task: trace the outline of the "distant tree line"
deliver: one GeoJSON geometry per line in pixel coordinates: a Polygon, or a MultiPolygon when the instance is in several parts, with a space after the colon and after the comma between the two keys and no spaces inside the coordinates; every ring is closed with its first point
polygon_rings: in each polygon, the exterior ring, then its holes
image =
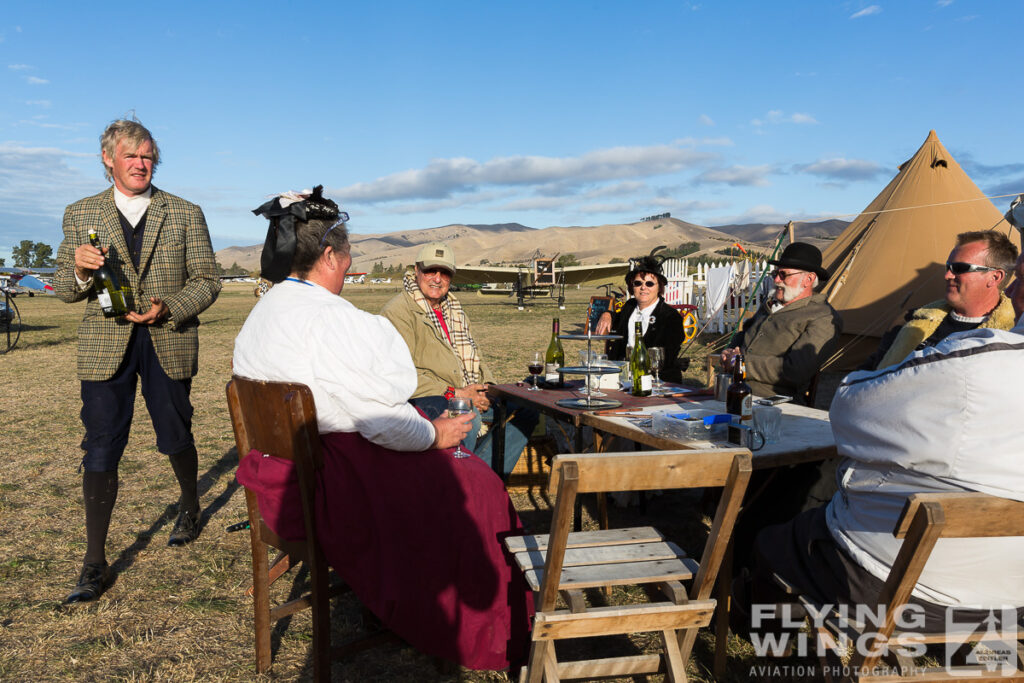
{"type": "MultiPolygon", "coordinates": [[[[30,240],[22,240],[19,245],[13,248],[12,253],[14,267],[33,268],[49,268],[55,266],[55,261],[52,257],[53,251],[51,246],[41,242],[34,242],[30,240]]],[[[3,260],[0,260],[0,265],[3,265],[3,260]]]]}
{"type": "Polygon", "coordinates": [[[671,217],[670,212],[664,212],[666,213],[646,217],[642,218],[641,221],[642,222],[667,219],[671,217]]]}
{"type": "Polygon", "coordinates": [[[385,276],[387,277],[399,275],[403,275],[406,269],[404,265],[400,263],[399,264],[385,267],[382,261],[377,261],[374,264],[370,272],[371,277],[376,277],[385,276]]]}
{"type": "Polygon", "coordinates": [[[694,253],[701,249],[700,243],[696,241],[686,241],[672,249],[666,250],[659,253],[667,258],[682,258],[694,253]]]}
{"type": "Polygon", "coordinates": [[[258,271],[249,270],[241,266],[234,261],[231,266],[226,269],[218,263],[216,263],[216,267],[217,275],[234,276],[247,276],[258,277],[258,271]]]}

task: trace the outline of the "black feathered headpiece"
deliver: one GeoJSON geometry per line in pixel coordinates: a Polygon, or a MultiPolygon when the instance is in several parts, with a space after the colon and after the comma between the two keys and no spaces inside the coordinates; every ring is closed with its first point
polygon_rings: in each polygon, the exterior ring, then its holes
{"type": "Polygon", "coordinates": [[[318,184],[312,191],[282,193],[254,210],[253,214],[266,216],[270,222],[261,257],[261,277],[275,283],[281,282],[289,275],[296,248],[295,220],[303,222],[311,220],[330,220],[337,219],[341,213],[338,205],[333,201],[322,196],[323,186],[318,184]]]}
{"type": "Polygon", "coordinates": [[[661,286],[662,290],[667,286],[667,278],[663,275],[662,264],[667,257],[656,255],[656,253],[666,248],[664,244],[655,248],[648,255],[635,259],[631,259],[632,266],[627,274],[625,279],[628,291],[633,293],[633,281],[637,274],[641,272],[651,273],[656,276],[661,286]]]}

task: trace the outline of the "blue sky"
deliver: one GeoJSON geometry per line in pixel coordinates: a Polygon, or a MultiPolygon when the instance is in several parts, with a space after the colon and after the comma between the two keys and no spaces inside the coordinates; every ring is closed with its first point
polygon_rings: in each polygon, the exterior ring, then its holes
{"type": "Polygon", "coordinates": [[[174,2],[133,17],[127,6],[82,2],[5,3],[0,28],[0,258],[23,238],[58,245],[64,205],[105,188],[97,140],[106,123],[132,110],[153,132],[164,154],[154,184],[203,206],[216,248],[261,243],[267,224],[248,213],[271,193],[323,183],[351,214],[352,232],[373,233],[463,223],[517,222],[534,227],[630,222],[661,211],[701,225],[814,218],[860,212],[933,130],[987,194],[1023,193],[1021,52],[1013,30],[1024,10],[1023,0],[916,0],[868,2],[400,2],[350,3],[174,2]]]}

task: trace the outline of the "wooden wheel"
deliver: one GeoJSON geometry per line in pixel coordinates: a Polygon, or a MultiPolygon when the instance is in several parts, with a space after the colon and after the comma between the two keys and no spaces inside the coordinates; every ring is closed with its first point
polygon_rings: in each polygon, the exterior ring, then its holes
{"type": "Polygon", "coordinates": [[[696,314],[692,311],[686,310],[681,312],[683,319],[684,341],[687,343],[691,341],[696,335],[698,330],[698,320],[696,314]]]}

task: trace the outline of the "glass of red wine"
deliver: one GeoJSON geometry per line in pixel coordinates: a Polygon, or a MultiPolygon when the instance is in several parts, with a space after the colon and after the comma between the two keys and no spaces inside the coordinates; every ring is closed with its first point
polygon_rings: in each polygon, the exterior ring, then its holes
{"type": "Polygon", "coordinates": [[[528,365],[529,372],[532,377],[533,384],[527,391],[539,391],[541,390],[537,384],[537,379],[544,369],[544,358],[542,352],[535,352],[528,365]]]}

